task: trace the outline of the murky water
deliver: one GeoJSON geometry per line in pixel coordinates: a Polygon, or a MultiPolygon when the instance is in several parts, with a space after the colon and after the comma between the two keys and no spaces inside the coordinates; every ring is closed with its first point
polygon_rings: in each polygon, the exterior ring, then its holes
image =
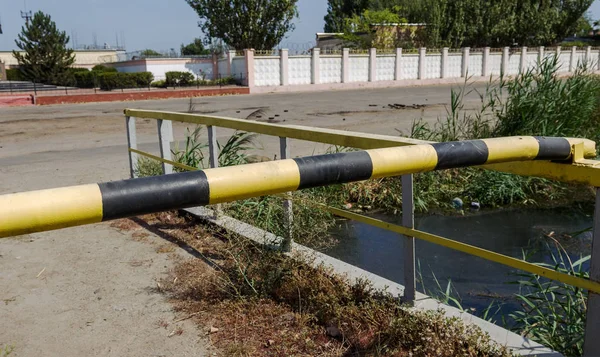
{"type": "MultiPolygon", "coordinates": [[[[457,217],[435,215],[416,218],[415,224],[417,229],[521,259],[524,251],[528,252],[530,262],[551,262],[551,253],[555,243],[545,235],[551,235],[561,243],[572,258],[590,254],[591,244],[591,232],[584,233],[572,238],[573,233],[591,227],[591,217],[578,213],[570,213],[564,210],[529,210],[471,214],[457,217]]],[[[460,297],[463,308],[485,309],[493,299],[502,303],[501,315],[506,315],[518,305],[513,296],[518,290],[518,285],[508,283],[517,280],[514,274],[520,271],[493,262],[416,239],[416,255],[424,283],[419,285],[419,290],[438,290],[434,275],[445,290],[449,279],[460,297]]],[[[345,221],[340,230],[340,244],[326,251],[327,254],[399,283],[403,284],[402,237],[394,233],[353,221],[345,221]]],[[[401,217],[383,215],[376,217],[399,225],[401,217]]]]}

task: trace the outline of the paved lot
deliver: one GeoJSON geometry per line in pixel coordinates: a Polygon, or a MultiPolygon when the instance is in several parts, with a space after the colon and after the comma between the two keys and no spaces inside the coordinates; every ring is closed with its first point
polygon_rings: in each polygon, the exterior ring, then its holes
{"type": "MultiPolygon", "coordinates": [[[[174,321],[176,317],[169,304],[152,289],[172,263],[165,255],[156,253],[156,245],[162,243],[159,237],[150,235],[145,243],[132,240],[130,234],[121,232],[105,224],[30,235],[0,241],[0,346],[15,345],[14,356],[72,356],[95,355],[120,356],[202,356],[207,354],[205,335],[183,321],[180,325],[184,334],[169,337],[170,331],[159,326],[160,321],[174,321]]],[[[263,110],[262,118],[275,117],[282,124],[304,125],[394,135],[400,130],[409,130],[412,121],[422,116],[431,122],[444,113],[451,88],[439,86],[406,88],[292,94],[278,94],[199,98],[192,100],[175,100],[12,108],[0,110],[0,194],[29,190],[120,179],[128,177],[128,167],[123,108],[134,108],[193,112],[243,118],[258,110],[263,110]],[[390,109],[387,104],[426,105],[419,109],[390,109]]],[[[142,149],[157,151],[156,122],[138,119],[138,138],[142,149]]],[[[326,149],[312,143],[292,141],[293,155],[308,155],[326,149]]],[[[260,137],[261,155],[270,156],[277,152],[275,138],[260,137]]],[[[185,125],[175,125],[176,138],[183,139],[185,125]]],[[[226,139],[232,132],[219,129],[219,139],[226,139]]],[[[466,105],[475,106],[478,98],[473,94],[466,105]]]]}

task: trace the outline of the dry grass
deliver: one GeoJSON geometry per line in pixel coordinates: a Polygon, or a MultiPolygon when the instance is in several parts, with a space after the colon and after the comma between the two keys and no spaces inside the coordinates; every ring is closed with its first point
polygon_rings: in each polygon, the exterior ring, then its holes
{"type": "Polygon", "coordinates": [[[191,217],[169,212],[133,219],[134,224],[122,222],[118,226],[128,228],[143,227],[184,248],[197,258],[180,260],[166,279],[157,284],[158,290],[167,294],[181,317],[173,322],[158,321],[157,327],[180,333],[175,324],[179,321],[190,319],[196,322],[222,356],[508,356],[508,352],[497,346],[476,327],[466,326],[458,319],[448,319],[438,312],[414,312],[399,304],[397,299],[384,292],[374,290],[369,283],[362,281],[352,283],[323,267],[314,268],[304,260],[288,257],[278,252],[262,249],[241,238],[220,231],[210,230],[191,217]]]}

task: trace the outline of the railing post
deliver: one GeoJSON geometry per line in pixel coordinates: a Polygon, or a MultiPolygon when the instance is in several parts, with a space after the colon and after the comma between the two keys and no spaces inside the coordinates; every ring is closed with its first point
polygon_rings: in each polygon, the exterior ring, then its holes
{"type": "Polygon", "coordinates": [[[216,128],[211,125],[207,126],[209,146],[209,162],[210,168],[215,168],[219,167],[218,158],[219,153],[218,152],[218,147],[216,135],[216,128]]]}
{"type": "Polygon", "coordinates": [[[569,72],[573,72],[573,71],[576,66],[575,60],[576,56],[577,47],[572,45],[571,50],[569,65],[569,72]]]}
{"type": "MultiPolygon", "coordinates": [[[[170,145],[173,140],[172,122],[168,120],[161,120],[157,120],[159,141],[160,153],[161,158],[165,159],[172,160],[172,157],[170,145]]],[[[169,174],[173,173],[173,166],[167,163],[163,162],[162,163],[163,174],[169,174]]]]}
{"type": "MultiPolygon", "coordinates": [[[[136,125],[135,117],[126,116],[126,127],[127,135],[128,149],[137,149],[136,125]]],[[[130,151],[128,153],[129,158],[130,174],[130,178],[136,178],[137,176],[135,171],[135,167],[137,164],[138,154],[130,151]]]]}
{"type": "Polygon", "coordinates": [[[591,46],[587,46],[586,49],[585,60],[586,64],[591,62],[591,46]]]}
{"type": "MultiPolygon", "coordinates": [[[[209,125],[207,128],[208,135],[209,157],[209,168],[218,168],[219,166],[218,155],[219,157],[219,150],[217,141],[216,130],[216,126],[209,125]]],[[[214,211],[215,218],[222,214],[222,208],[221,204],[216,204],[214,211]]]]}
{"type": "Polygon", "coordinates": [[[544,46],[540,46],[539,48],[538,57],[538,65],[541,64],[545,57],[545,48],[544,46]]]}
{"type": "MultiPolygon", "coordinates": [[[[415,246],[414,237],[405,236],[403,245],[404,255],[403,259],[404,273],[404,294],[402,301],[407,304],[414,305],[416,293],[415,259],[415,246]]],[[[413,174],[408,174],[401,177],[402,189],[402,226],[409,228],[414,228],[414,216],[413,193],[413,174]]]]}
{"type": "MultiPolygon", "coordinates": [[[[586,324],[583,356],[600,356],[600,294],[589,291],[586,318],[586,324]]],[[[600,282],[600,188],[596,187],[595,211],[593,224],[592,249],[590,263],[590,280],[596,282],[600,282]]]]}
{"type": "MultiPolygon", "coordinates": [[[[283,240],[281,246],[281,250],[287,252],[291,251],[291,247],[293,242],[293,212],[292,201],[286,198],[283,202],[284,215],[283,216],[284,235],[283,240]]],[[[290,152],[289,139],[285,137],[280,137],[280,157],[282,160],[290,158],[290,152]]]]}

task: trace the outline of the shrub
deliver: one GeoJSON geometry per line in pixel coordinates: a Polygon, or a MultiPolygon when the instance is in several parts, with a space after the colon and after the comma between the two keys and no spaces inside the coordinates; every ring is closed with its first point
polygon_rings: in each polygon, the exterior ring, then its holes
{"type": "Polygon", "coordinates": [[[130,73],[130,74],[134,79],[137,85],[137,87],[149,87],[152,82],[154,78],[153,74],[150,72],[136,72],[134,73],[130,73]]]}
{"type": "Polygon", "coordinates": [[[166,81],[164,80],[159,80],[151,83],[152,88],[153,87],[160,88],[166,88],[167,86],[166,81]]]}
{"type": "Polygon", "coordinates": [[[166,85],[171,87],[178,86],[184,86],[193,84],[195,78],[193,74],[189,72],[173,71],[169,71],[171,72],[166,72],[166,85]]]}
{"type": "Polygon", "coordinates": [[[89,69],[86,68],[72,67],[68,69],[68,71],[74,74],[75,73],[79,73],[83,72],[84,73],[89,72],[89,69]]]}
{"type": "Polygon", "coordinates": [[[24,80],[22,72],[17,68],[13,68],[9,69],[6,69],[7,80],[14,81],[22,81],[24,80]]]}
{"type": "Polygon", "coordinates": [[[97,78],[96,80],[97,72],[88,71],[86,72],[78,72],[74,73],[74,77],[75,81],[77,87],[82,88],[95,88],[97,85],[97,78]]]}
{"type": "Polygon", "coordinates": [[[125,88],[136,88],[149,86],[153,79],[152,73],[148,72],[129,73],[111,72],[100,72],[97,76],[99,85],[102,90],[109,90],[125,88]]]}
{"type": "Polygon", "coordinates": [[[104,66],[105,65],[95,65],[92,69],[92,71],[103,72],[118,72],[118,70],[116,68],[104,66]]]}

